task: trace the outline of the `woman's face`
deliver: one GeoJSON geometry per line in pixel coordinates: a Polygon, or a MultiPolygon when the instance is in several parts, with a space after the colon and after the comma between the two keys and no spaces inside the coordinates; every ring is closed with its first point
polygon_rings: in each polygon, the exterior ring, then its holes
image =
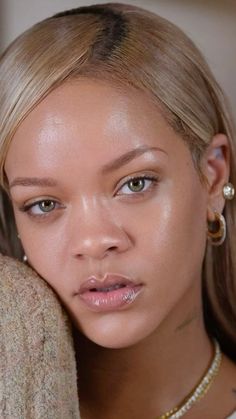
{"type": "Polygon", "coordinates": [[[206,237],[207,197],[193,164],[189,149],[165,121],[154,104],[143,93],[132,90],[125,92],[104,83],[84,79],[65,84],[48,95],[24,120],[15,134],[8,153],[5,168],[9,183],[16,221],[22,244],[30,264],[53,288],[59,296],[79,328],[88,338],[102,346],[115,348],[128,346],[138,342],[157,330],[174,313],[179,313],[175,322],[196,304],[199,298],[201,267],[204,254],[206,237]],[[107,283],[95,282],[107,279],[107,283]],[[80,288],[87,284],[87,290],[80,288]]]}

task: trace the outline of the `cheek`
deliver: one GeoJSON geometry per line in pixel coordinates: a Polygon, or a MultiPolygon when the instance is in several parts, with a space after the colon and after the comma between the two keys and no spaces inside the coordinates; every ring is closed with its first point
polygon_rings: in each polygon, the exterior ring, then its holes
{"type": "Polygon", "coordinates": [[[195,186],[195,188],[189,188],[189,192],[184,194],[178,188],[174,188],[171,194],[162,195],[161,199],[156,201],[150,209],[149,213],[141,217],[141,221],[138,226],[138,219],[134,220],[133,231],[138,231],[137,240],[137,248],[140,260],[140,267],[145,278],[145,272],[149,272],[152,278],[154,279],[153,284],[156,290],[161,293],[163,298],[167,297],[166,290],[170,286],[173,291],[181,292],[181,288],[188,287],[195,280],[200,278],[206,243],[206,202],[204,193],[201,186],[195,186]]]}
{"type": "Polygon", "coordinates": [[[142,245],[145,257],[147,258],[154,253],[159,254],[166,254],[170,261],[178,260],[175,256],[183,254],[184,257],[191,254],[196,254],[197,249],[205,248],[206,236],[206,208],[207,204],[202,186],[192,184],[183,194],[182,189],[174,186],[165,192],[161,191],[160,196],[153,200],[150,205],[141,207],[137,212],[133,211],[129,216],[129,226],[127,225],[134,237],[134,241],[142,245]]]}

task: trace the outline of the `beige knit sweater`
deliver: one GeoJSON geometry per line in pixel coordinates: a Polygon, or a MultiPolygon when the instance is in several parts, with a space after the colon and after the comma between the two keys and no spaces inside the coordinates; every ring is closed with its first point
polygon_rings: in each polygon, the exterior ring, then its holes
{"type": "Polygon", "coordinates": [[[0,419],[80,419],[79,410],[75,356],[70,322],[64,310],[52,289],[30,268],[24,264],[11,258],[0,255],[0,419]]]}

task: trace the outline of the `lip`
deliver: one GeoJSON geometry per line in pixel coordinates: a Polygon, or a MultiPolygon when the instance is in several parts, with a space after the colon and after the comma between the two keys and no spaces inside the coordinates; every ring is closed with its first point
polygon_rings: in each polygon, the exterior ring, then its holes
{"type": "Polygon", "coordinates": [[[126,307],[134,302],[141,291],[143,284],[136,282],[125,276],[118,274],[111,273],[107,273],[103,279],[99,280],[94,276],[89,278],[81,284],[78,294],[80,298],[87,307],[94,311],[110,311],[119,310],[126,307]],[[108,290],[103,290],[106,288],[108,290]]]}

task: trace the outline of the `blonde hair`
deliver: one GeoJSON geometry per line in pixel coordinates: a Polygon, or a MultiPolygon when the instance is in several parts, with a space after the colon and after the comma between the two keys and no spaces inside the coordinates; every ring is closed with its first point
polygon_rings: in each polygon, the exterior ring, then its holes
{"type": "MultiPolygon", "coordinates": [[[[9,211],[8,184],[4,169],[4,165],[8,149],[15,131],[26,116],[37,104],[55,88],[68,80],[80,77],[88,77],[108,81],[128,88],[132,87],[144,91],[152,97],[168,122],[189,146],[196,169],[201,177],[200,160],[215,134],[220,132],[227,135],[231,149],[231,166],[230,181],[236,185],[235,149],[233,127],[226,100],[203,57],[191,40],[176,26],[163,18],[137,7],[113,3],[83,7],[60,13],[37,24],[17,38],[2,55],[0,62],[0,89],[1,93],[0,118],[0,183],[2,187],[2,211],[0,237],[5,245],[2,250],[19,258],[20,252],[15,245],[13,213],[7,220],[6,213],[6,205],[9,211]],[[6,239],[10,230],[11,238],[6,239]]],[[[209,333],[217,337],[226,353],[235,359],[236,287],[235,201],[226,203],[224,211],[228,229],[227,239],[221,247],[207,247],[203,268],[203,301],[206,326],[209,333]]]]}

